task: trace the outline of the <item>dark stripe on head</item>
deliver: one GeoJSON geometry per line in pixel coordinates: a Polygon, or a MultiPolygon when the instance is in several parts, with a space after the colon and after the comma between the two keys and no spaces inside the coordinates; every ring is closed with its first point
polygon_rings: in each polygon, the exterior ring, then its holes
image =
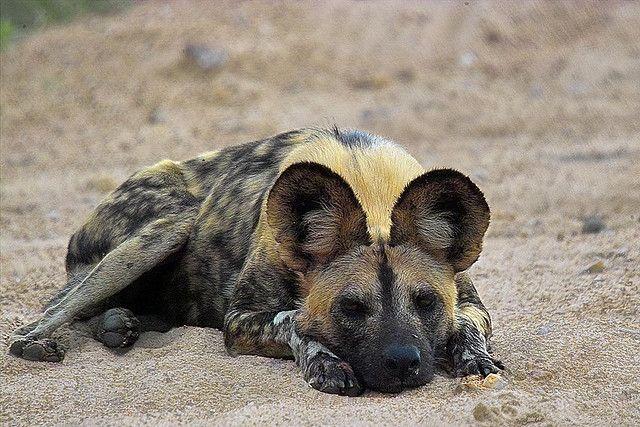
{"type": "Polygon", "coordinates": [[[396,280],[396,276],[388,262],[388,259],[384,247],[380,245],[380,263],[378,271],[378,280],[381,286],[382,303],[384,307],[392,307],[392,299],[393,289],[396,280]]]}

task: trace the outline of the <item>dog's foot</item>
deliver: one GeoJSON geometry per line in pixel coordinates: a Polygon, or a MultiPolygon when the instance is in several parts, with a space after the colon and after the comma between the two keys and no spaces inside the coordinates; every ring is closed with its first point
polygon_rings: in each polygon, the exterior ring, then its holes
{"type": "Polygon", "coordinates": [[[112,348],[121,348],[131,346],[138,338],[140,334],[140,322],[130,310],[123,308],[113,308],[104,312],[98,331],[96,335],[96,339],[101,342],[107,347],[112,348]]]}
{"type": "Polygon", "coordinates": [[[315,389],[326,393],[350,396],[358,396],[363,392],[363,388],[356,377],[350,365],[335,356],[321,352],[311,358],[307,365],[305,373],[305,379],[309,385],[315,389]]]}
{"type": "Polygon", "coordinates": [[[504,369],[502,362],[490,355],[488,339],[469,321],[461,323],[460,330],[450,340],[448,344],[448,350],[451,357],[453,372],[455,376],[477,375],[486,376],[504,369]]]}
{"type": "Polygon", "coordinates": [[[24,337],[15,337],[10,344],[9,349],[10,354],[27,360],[34,361],[59,362],[64,358],[64,349],[55,342],[54,340],[46,338],[36,339],[31,339],[24,337]]]}

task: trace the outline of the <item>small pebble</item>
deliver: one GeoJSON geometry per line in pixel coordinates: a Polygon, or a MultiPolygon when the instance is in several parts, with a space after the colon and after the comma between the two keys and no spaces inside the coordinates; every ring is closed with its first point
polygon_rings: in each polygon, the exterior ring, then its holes
{"type": "Polygon", "coordinates": [[[484,388],[499,390],[503,389],[507,386],[507,382],[501,375],[497,374],[491,373],[483,380],[481,386],[484,388]]]}
{"type": "Polygon", "coordinates": [[[350,82],[351,86],[356,89],[363,90],[377,90],[385,88],[389,86],[392,82],[392,78],[382,74],[377,75],[371,75],[358,78],[350,82]]]}
{"type": "Polygon", "coordinates": [[[584,272],[590,274],[595,274],[603,272],[605,268],[605,263],[601,260],[599,260],[588,267],[584,272]]]}
{"type": "Polygon", "coordinates": [[[204,71],[213,71],[218,69],[225,65],[228,60],[229,55],[227,51],[222,49],[216,49],[200,44],[187,44],[183,51],[185,57],[204,71]]]}
{"type": "Polygon", "coordinates": [[[469,67],[473,65],[476,61],[477,57],[475,53],[470,51],[468,51],[459,56],[459,61],[458,59],[459,64],[465,67],[469,67]]]}
{"type": "Polygon", "coordinates": [[[477,404],[473,411],[473,413],[475,420],[479,421],[483,421],[491,417],[491,411],[489,407],[483,403],[478,403],[480,404],[477,404]]]}
{"type": "Polygon", "coordinates": [[[551,329],[549,325],[542,325],[538,330],[538,335],[543,335],[541,336],[548,335],[551,331],[551,329]]]}
{"type": "Polygon", "coordinates": [[[398,71],[395,76],[400,81],[404,83],[412,82],[415,78],[415,74],[413,70],[411,69],[403,69],[399,71],[398,71]]]}
{"type": "Polygon", "coordinates": [[[507,382],[501,375],[492,373],[484,378],[479,375],[474,375],[463,378],[454,390],[454,394],[459,394],[465,391],[481,390],[486,389],[491,389],[500,390],[506,387],[507,382]]]}
{"type": "Polygon", "coordinates": [[[592,215],[583,219],[582,232],[586,234],[594,234],[599,232],[605,229],[605,225],[601,217],[596,215],[592,215]]]}
{"type": "Polygon", "coordinates": [[[57,210],[52,210],[47,213],[47,218],[50,220],[55,221],[59,220],[60,216],[57,210]]]}
{"type": "Polygon", "coordinates": [[[167,120],[167,116],[164,110],[160,108],[154,108],[149,114],[148,119],[149,123],[153,124],[157,124],[166,122],[167,120]]]}
{"type": "Polygon", "coordinates": [[[516,423],[524,425],[524,424],[539,423],[543,421],[544,421],[545,417],[543,414],[537,411],[533,411],[533,412],[526,413],[525,415],[516,419],[516,423]]]}

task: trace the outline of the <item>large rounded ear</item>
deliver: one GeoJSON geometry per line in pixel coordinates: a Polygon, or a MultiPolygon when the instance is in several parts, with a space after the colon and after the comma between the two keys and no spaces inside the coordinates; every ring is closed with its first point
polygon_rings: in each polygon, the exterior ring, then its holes
{"type": "Polygon", "coordinates": [[[438,259],[451,264],[456,272],[465,270],[476,261],[481,251],[483,236],[489,224],[490,212],[483,194],[471,180],[461,173],[450,169],[441,169],[428,172],[414,179],[404,190],[393,209],[390,245],[410,244],[419,247],[438,259]]]}
{"type": "Polygon", "coordinates": [[[267,218],[269,226],[273,229],[280,256],[289,269],[303,273],[319,265],[325,264],[340,255],[357,246],[370,243],[365,214],[349,185],[337,174],[325,166],[316,163],[306,162],[292,165],[282,172],[270,191],[267,202],[267,218]]]}

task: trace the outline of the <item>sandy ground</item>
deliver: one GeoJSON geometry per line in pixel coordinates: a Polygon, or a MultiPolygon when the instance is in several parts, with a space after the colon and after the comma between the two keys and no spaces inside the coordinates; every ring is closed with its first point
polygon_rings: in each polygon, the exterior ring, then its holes
{"type": "Polygon", "coordinates": [[[424,3],[300,3],[271,6],[267,3],[214,3],[178,1],[140,3],[120,16],[93,18],[34,34],[1,55],[1,127],[0,424],[19,424],[312,424],[640,424],[640,213],[640,7],[632,2],[586,3],[424,3]],[[36,318],[41,306],[64,281],[63,263],[67,238],[102,197],[135,170],[166,157],[182,159],[213,148],[259,138],[297,127],[334,124],[377,132],[404,144],[423,164],[454,167],[471,175],[485,192],[493,213],[483,255],[470,272],[495,321],[494,351],[507,364],[506,387],[499,390],[466,390],[458,380],[439,375],[431,385],[392,396],[370,393],[356,399],[322,395],[306,386],[292,361],[226,356],[219,331],[189,327],[144,335],[127,355],[116,355],[94,342],[85,332],[65,329],[58,334],[70,348],[63,364],[30,363],[6,356],[6,337],[16,327],[36,318]],[[228,61],[215,71],[204,72],[184,61],[183,47],[192,41],[227,51],[228,61]],[[583,234],[582,221],[588,215],[600,215],[607,227],[597,234],[583,234]],[[584,272],[597,261],[603,262],[601,272],[584,272]]]}

